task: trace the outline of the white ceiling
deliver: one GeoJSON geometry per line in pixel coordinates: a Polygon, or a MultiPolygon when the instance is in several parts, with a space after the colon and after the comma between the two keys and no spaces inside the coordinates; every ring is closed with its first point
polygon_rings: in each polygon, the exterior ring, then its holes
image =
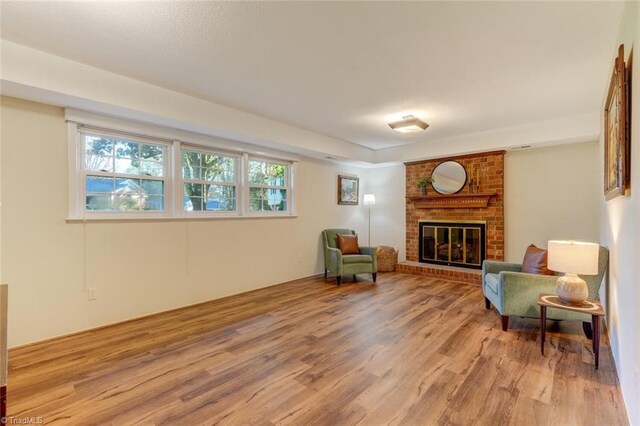
{"type": "Polygon", "coordinates": [[[153,2],[1,2],[2,38],[93,66],[378,150],[409,143],[423,144],[462,135],[595,112],[600,109],[614,51],[623,5],[613,2],[153,2]],[[418,135],[404,135],[391,131],[386,123],[409,113],[425,119],[432,127],[418,135]]]}

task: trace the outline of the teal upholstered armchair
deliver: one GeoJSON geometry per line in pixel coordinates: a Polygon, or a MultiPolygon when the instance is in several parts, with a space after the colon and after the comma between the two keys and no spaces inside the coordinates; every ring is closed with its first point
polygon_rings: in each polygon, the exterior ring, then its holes
{"type": "MultiPolygon", "coordinates": [[[[537,301],[539,293],[555,293],[555,287],[558,276],[528,274],[520,272],[522,264],[491,261],[484,260],[482,268],[482,286],[486,308],[490,309],[491,303],[500,314],[502,319],[502,328],[505,332],[508,327],[509,316],[514,316],[530,318],[539,318],[539,308],[537,301]]],[[[592,276],[581,275],[588,285],[589,299],[594,300],[599,300],[599,289],[608,266],[609,254],[608,250],[601,246],[599,252],[599,258],[598,275],[592,276]]],[[[568,320],[583,321],[583,326],[588,337],[590,337],[590,325],[591,317],[586,314],[548,308],[546,317],[550,320],[568,320]]]]}
{"type": "Polygon", "coordinates": [[[347,255],[343,255],[337,247],[337,235],[356,235],[355,231],[347,229],[325,229],[322,233],[325,267],[325,279],[327,276],[327,271],[330,271],[336,278],[337,285],[341,285],[342,277],[348,275],[353,275],[355,281],[355,274],[370,273],[374,282],[376,282],[377,271],[376,252],[376,247],[365,247],[359,246],[360,254],[347,255]]]}

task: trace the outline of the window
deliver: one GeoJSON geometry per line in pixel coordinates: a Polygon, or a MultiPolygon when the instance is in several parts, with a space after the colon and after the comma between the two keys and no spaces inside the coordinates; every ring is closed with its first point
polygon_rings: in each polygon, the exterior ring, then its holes
{"type": "Polygon", "coordinates": [[[67,110],[69,161],[69,220],[92,219],[106,220],[205,218],[224,217],[293,216],[295,211],[293,203],[294,196],[293,176],[295,172],[295,159],[290,160],[253,157],[247,152],[240,152],[235,142],[211,138],[172,129],[158,128],[80,112],[71,113],[67,110]],[[188,137],[188,142],[175,139],[177,137],[188,137]],[[106,130],[112,127],[118,130],[106,130]]]}
{"type": "Polygon", "coordinates": [[[164,145],[90,133],[81,133],[83,152],[83,172],[85,195],[85,211],[90,212],[138,212],[142,211],[161,212],[165,211],[166,163],[166,146],[164,145]]]}
{"type": "Polygon", "coordinates": [[[249,212],[287,212],[289,209],[290,186],[289,181],[290,166],[288,164],[254,159],[249,159],[248,164],[249,206],[249,212]]]}
{"type": "Polygon", "coordinates": [[[190,212],[214,211],[221,212],[237,212],[237,158],[230,156],[204,151],[189,149],[182,149],[183,204],[183,211],[190,212]]]}

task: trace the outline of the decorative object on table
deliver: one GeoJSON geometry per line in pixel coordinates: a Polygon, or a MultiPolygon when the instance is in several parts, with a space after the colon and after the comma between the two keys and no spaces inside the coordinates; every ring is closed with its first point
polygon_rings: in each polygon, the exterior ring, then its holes
{"type": "Polygon", "coordinates": [[[338,178],[338,205],[358,205],[359,201],[359,177],[339,175],[338,178]]]}
{"type": "Polygon", "coordinates": [[[418,132],[426,130],[429,126],[427,123],[411,115],[406,115],[408,116],[404,116],[402,120],[394,122],[388,124],[390,128],[401,133],[411,133],[418,132]]]}
{"type": "Polygon", "coordinates": [[[383,272],[391,272],[395,271],[396,266],[398,262],[398,250],[392,247],[388,246],[378,246],[376,253],[377,259],[378,271],[383,272]]]}
{"type": "Polygon", "coordinates": [[[420,177],[422,178],[418,178],[417,182],[416,182],[419,189],[420,195],[427,195],[427,185],[432,183],[432,178],[430,177],[420,177]]]}
{"type": "Polygon", "coordinates": [[[377,267],[376,248],[359,246],[359,254],[343,254],[338,246],[338,236],[356,236],[355,231],[348,229],[324,229],[322,233],[325,271],[324,275],[326,280],[328,270],[335,276],[337,285],[341,284],[343,276],[353,275],[355,282],[356,274],[366,273],[370,273],[374,282],[376,282],[377,272],[377,267]]]}
{"type": "Polygon", "coordinates": [[[586,300],[579,305],[567,305],[556,295],[544,293],[539,293],[537,304],[540,306],[540,320],[541,352],[544,356],[544,347],[546,330],[547,308],[556,309],[562,311],[567,311],[591,316],[592,346],[594,357],[595,369],[599,368],[600,327],[600,317],[604,317],[605,313],[600,302],[596,300],[592,301],[586,300]]]}
{"type": "Polygon", "coordinates": [[[548,266],[551,270],[565,273],[565,275],[558,278],[555,292],[562,301],[568,304],[577,305],[581,305],[589,296],[588,288],[585,280],[576,274],[591,275],[598,275],[598,266],[599,244],[573,241],[548,241],[548,266]]]}
{"type": "Polygon", "coordinates": [[[630,144],[630,93],[629,86],[630,76],[625,66],[624,45],[620,45],[614,66],[604,111],[604,138],[605,142],[604,161],[604,195],[607,200],[626,194],[630,186],[630,157],[631,153],[630,144]]]}
{"type": "MultiPolygon", "coordinates": [[[[539,318],[539,310],[536,302],[539,293],[553,293],[557,283],[557,276],[522,273],[522,265],[517,263],[511,263],[488,260],[484,260],[482,267],[482,288],[485,299],[485,307],[489,310],[492,304],[502,317],[503,331],[508,329],[509,316],[532,318],[539,318]]],[[[609,252],[605,247],[599,246],[597,275],[584,277],[592,299],[599,300],[599,290],[608,267],[609,252]]],[[[567,320],[582,321],[585,334],[590,335],[590,316],[571,311],[561,311],[554,309],[550,309],[547,318],[558,321],[567,320]]]]}
{"type": "Polygon", "coordinates": [[[371,225],[371,206],[376,204],[375,203],[375,198],[374,194],[364,194],[363,200],[363,204],[367,206],[368,206],[368,244],[370,247],[371,225]]]}
{"type": "Polygon", "coordinates": [[[457,161],[444,161],[436,166],[433,171],[431,177],[432,181],[432,185],[436,192],[446,195],[458,193],[465,185],[467,181],[467,173],[464,167],[457,161]]]}

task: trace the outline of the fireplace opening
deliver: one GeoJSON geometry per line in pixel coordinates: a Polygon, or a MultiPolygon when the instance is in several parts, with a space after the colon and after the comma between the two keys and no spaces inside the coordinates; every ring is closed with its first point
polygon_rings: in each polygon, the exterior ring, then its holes
{"type": "Polygon", "coordinates": [[[443,222],[434,222],[420,221],[419,225],[419,262],[476,269],[481,269],[486,252],[486,226],[484,222],[459,222],[455,221],[443,222]]]}

